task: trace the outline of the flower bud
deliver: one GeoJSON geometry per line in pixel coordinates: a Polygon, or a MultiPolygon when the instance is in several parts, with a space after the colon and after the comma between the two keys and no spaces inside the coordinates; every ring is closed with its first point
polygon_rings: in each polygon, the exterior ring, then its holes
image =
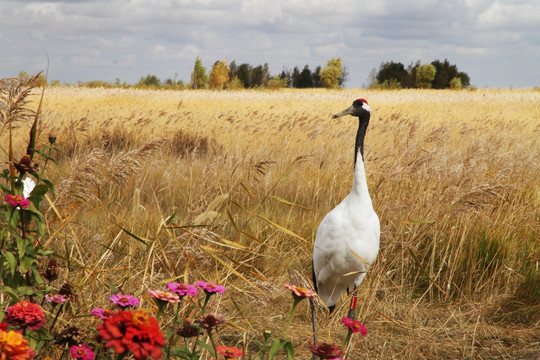
{"type": "Polygon", "coordinates": [[[48,139],[50,144],[52,145],[56,142],[57,138],[57,137],[56,133],[52,132],[50,134],[49,132],[49,136],[48,139]]]}
{"type": "Polygon", "coordinates": [[[59,275],[60,269],[60,267],[56,259],[52,258],[49,262],[46,269],[44,274],[44,278],[51,282],[57,279],[59,275]]]}

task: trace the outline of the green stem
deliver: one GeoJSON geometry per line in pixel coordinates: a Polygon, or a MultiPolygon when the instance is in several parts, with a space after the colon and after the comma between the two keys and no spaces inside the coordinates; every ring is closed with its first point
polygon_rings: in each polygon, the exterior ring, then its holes
{"type": "Polygon", "coordinates": [[[59,308],[52,323],[50,328],[49,329],[49,334],[51,333],[56,323],[60,313],[63,308],[64,304],[62,303],[59,308]]]}
{"type": "Polygon", "coordinates": [[[294,302],[292,306],[290,311],[289,316],[287,323],[286,330],[284,336],[285,340],[287,337],[288,333],[293,315],[295,309],[297,305],[301,299],[294,298],[294,302]]]}
{"type": "Polygon", "coordinates": [[[217,348],[212,334],[212,330],[210,329],[208,329],[208,335],[210,339],[212,346],[214,350],[214,356],[218,357],[217,356],[217,348]]]}

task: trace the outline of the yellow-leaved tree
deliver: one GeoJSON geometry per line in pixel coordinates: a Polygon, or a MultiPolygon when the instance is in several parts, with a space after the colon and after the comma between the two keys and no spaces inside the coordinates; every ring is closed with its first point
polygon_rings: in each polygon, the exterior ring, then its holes
{"type": "Polygon", "coordinates": [[[343,84],[343,79],[344,69],[342,63],[341,58],[334,59],[328,60],[327,65],[322,69],[321,74],[322,86],[328,88],[338,88],[343,84]]]}
{"type": "Polygon", "coordinates": [[[211,88],[220,90],[224,89],[225,85],[229,80],[230,78],[229,76],[230,70],[226,61],[224,60],[220,60],[215,62],[210,73],[210,79],[209,83],[211,88]]]}

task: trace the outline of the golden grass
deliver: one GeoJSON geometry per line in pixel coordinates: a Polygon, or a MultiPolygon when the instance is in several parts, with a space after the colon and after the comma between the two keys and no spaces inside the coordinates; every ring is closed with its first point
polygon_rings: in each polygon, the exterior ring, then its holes
{"type": "MultiPolygon", "coordinates": [[[[45,143],[49,130],[58,133],[60,166],[48,173],[58,188],[47,211],[50,238],[44,240],[64,261],[64,277],[78,287],[79,299],[76,317],[106,303],[110,282],[127,293],[163,286],[172,279],[189,282],[203,280],[219,282],[231,289],[214,306],[233,320],[220,333],[227,345],[248,345],[267,328],[279,335],[286,323],[282,316],[291,306],[290,296],[282,287],[283,283],[308,281],[310,277],[312,244],[319,221],[350,191],[356,121],[351,117],[331,120],[330,115],[345,108],[357,97],[366,98],[373,109],[365,149],[369,186],[375,209],[381,220],[381,254],[361,287],[359,315],[370,331],[367,338],[355,340],[350,358],[431,358],[534,358],[539,355],[540,295],[540,161],[540,92],[518,90],[442,91],[416,90],[390,91],[348,90],[341,91],[309,90],[216,92],[208,91],[161,91],[52,88],[47,89],[42,110],[41,143],[45,143]]],[[[308,358],[306,342],[310,339],[309,312],[303,303],[290,333],[300,358],[308,358]]],[[[321,339],[341,344],[345,334],[339,318],[329,319],[321,309],[318,316],[321,339]]],[[[19,133],[20,156],[24,150],[27,129],[23,125],[19,133]]],[[[153,307],[148,298],[142,307],[153,307]]]]}

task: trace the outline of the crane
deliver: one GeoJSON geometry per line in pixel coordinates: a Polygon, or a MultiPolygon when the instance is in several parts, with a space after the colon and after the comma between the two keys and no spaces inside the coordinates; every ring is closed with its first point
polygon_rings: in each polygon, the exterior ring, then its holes
{"type": "Polygon", "coordinates": [[[354,168],[352,189],[345,199],[324,217],[317,230],[313,253],[313,280],[314,286],[320,298],[332,314],[342,292],[352,290],[353,295],[348,313],[349,318],[354,319],[357,300],[356,290],[363,280],[368,270],[375,260],[379,250],[380,236],[380,226],[379,219],[373,208],[368,189],[363,157],[364,140],[369,122],[371,113],[370,107],[365,99],[356,99],[351,106],[331,118],[337,118],[347,115],[351,115],[359,118],[359,124],[356,136],[354,158],[354,168]]]}

